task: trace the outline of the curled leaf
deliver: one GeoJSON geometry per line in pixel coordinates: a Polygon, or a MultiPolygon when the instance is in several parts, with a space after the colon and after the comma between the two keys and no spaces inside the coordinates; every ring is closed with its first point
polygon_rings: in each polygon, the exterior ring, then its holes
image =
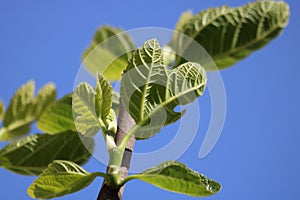
{"type": "Polygon", "coordinates": [[[169,67],[164,64],[163,54],[159,44],[155,38],[144,43],[143,47],[135,51],[132,58],[129,62],[122,80],[121,91],[122,102],[125,108],[137,124],[134,128],[135,130],[135,137],[138,139],[146,139],[156,134],[164,126],[175,122],[182,116],[183,112],[175,112],[174,110],[176,106],[190,103],[203,94],[206,84],[206,73],[199,63],[186,62],[175,69],[169,69],[169,67]]]}

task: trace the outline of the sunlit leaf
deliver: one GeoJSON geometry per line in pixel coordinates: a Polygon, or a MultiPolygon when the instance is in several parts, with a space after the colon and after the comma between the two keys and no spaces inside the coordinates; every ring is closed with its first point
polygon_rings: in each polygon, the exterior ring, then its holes
{"type": "Polygon", "coordinates": [[[109,82],[103,78],[104,77],[99,74],[97,74],[96,93],[96,97],[95,101],[96,107],[95,107],[97,115],[100,118],[104,121],[109,114],[110,114],[110,110],[112,106],[112,88],[109,82]]]}
{"type": "Polygon", "coordinates": [[[16,173],[27,175],[37,175],[41,173],[43,169],[44,169],[54,160],[60,159],[73,161],[78,164],[83,164],[89,159],[91,154],[86,148],[84,144],[91,150],[93,149],[94,143],[93,139],[89,138],[80,138],[76,132],[67,132],[59,134],[54,135],[42,134],[38,134],[32,135],[10,143],[0,151],[0,166],[16,173]]]}
{"type": "Polygon", "coordinates": [[[122,80],[121,91],[122,102],[124,106],[128,111],[137,124],[135,127],[137,129],[135,135],[137,139],[144,139],[152,136],[160,130],[165,125],[175,122],[182,116],[183,112],[175,112],[174,108],[179,105],[185,105],[195,100],[198,96],[202,95],[206,85],[206,74],[204,70],[199,64],[190,62],[183,64],[175,69],[169,69],[163,62],[162,50],[155,38],[144,43],[143,47],[133,53],[133,58],[130,60],[122,80]]]}
{"type": "MultiPolygon", "coordinates": [[[[290,13],[288,3],[281,1],[270,1],[259,1],[253,2],[241,7],[231,8],[227,6],[223,6],[218,8],[210,8],[192,17],[189,17],[189,20],[185,21],[183,26],[180,22],[180,29],[179,31],[190,37],[199,43],[208,53],[213,59],[219,69],[225,68],[231,66],[250,55],[253,51],[260,49],[281,33],[288,23],[290,13]]],[[[183,36],[179,37],[175,34],[173,42],[173,47],[179,51],[182,56],[177,56],[177,66],[181,63],[185,62],[185,57],[189,57],[189,54],[195,54],[197,58],[197,52],[194,51],[193,46],[189,40],[183,36]]],[[[206,69],[213,70],[210,66],[204,66],[206,69]]]]}
{"type": "Polygon", "coordinates": [[[207,178],[203,175],[190,169],[183,164],[175,161],[167,161],[145,171],[140,174],[131,175],[124,179],[123,184],[130,180],[135,179],[141,180],[165,190],[197,197],[203,197],[212,195],[220,191],[222,185],[212,180],[207,178]]]}
{"type": "Polygon", "coordinates": [[[19,88],[12,98],[10,104],[7,109],[3,121],[3,126],[0,130],[0,140],[9,140],[20,136],[29,133],[31,123],[38,119],[38,118],[42,113],[50,104],[54,102],[56,96],[56,92],[55,88],[53,84],[47,84],[38,92],[37,96],[34,96],[34,92],[35,88],[33,80],[19,88]]]}
{"type": "Polygon", "coordinates": [[[37,126],[40,130],[49,134],[55,134],[70,130],[72,131],[76,131],[73,115],[72,106],[72,95],[67,95],[60,100],[50,105],[43,113],[40,117],[38,121],[37,126]]]}
{"type": "Polygon", "coordinates": [[[80,83],[77,87],[73,94],[73,108],[74,112],[79,116],[76,116],[75,121],[76,128],[81,134],[89,136],[94,136],[100,129],[98,118],[95,107],[95,90],[87,83],[80,83]]]}
{"type": "Polygon", "coordinates": [[[48,83],[40,89],[36,97],[36,113],[37,117],[41,117],[39,116],[44,112],[46,108],[54,102],[56,98],[56,89],[54,84],[50,83],[48,83]]]}
{"type": "Polygon", "coordinates": [[[97,79],[96,89],[94,90],[92,86],[87,83],[82,83],[78,85],[73,95],[73,109],[76,114],[75,120],[75,124],[78,131],[84,135],[94,136],[102,127],[102,130],[107,130],[109,124],[107,124],[107,120],[112,124],[116,123],[110,120],[116,120],[116,117],[114,117],[115,113],[112,109],[112,88],[109,82],[105,79],[104,79],[102,75],[98,74],[97,79]]]}
{"type": "Polygon", "coordinates": [[[106,79],[115,81],[120,79],[122,75],[122,71],[126,68],[127,62],[132,52],[135,48],[135,46],[128,34],[119,29],[108,26],[103,26],[98,29],[90,46],[83,54],[83,59],[84,65],[92,74],[96,75],[96,72],[103,74],[106,79]]]}
{"type": "Polygon", "coordinates": [[[105,177],[103,173],[90,173],[85,170],[79,166],[75,163],[69,161],[57,160],[48,166],[30,186],[27,191],[28,195],[33,198],[41,198],[45,199],[58,197],[73,193],[83,189],[89,185],[97,176],[101,176],[105,177]]]}

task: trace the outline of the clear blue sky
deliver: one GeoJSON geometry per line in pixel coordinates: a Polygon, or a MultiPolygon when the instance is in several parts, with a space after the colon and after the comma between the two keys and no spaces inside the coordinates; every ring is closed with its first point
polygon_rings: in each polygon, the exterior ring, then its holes
{"type": "MultiPolygon", "coordinates": [[[[290,4],[292,13],[289,26],[281,36],[263,49],[231,68],[221,72],[226,89],[227,99],[227,117],[221,138],[209,156],[203,159],[198,158],[199,148],[203,140],[203,132],[207,123],[204,118],[200,125],[199,133],[188,150],[179,160],[185,163],[190,167],[220,182],[223,186],[222,192],[206,199],[215,200],[229,200],[298,199],[300,195],[299,185],[300,149],[299,115],[300,111],[299,79],[300,69],[299,64],[300,2],[295,0],[287,0],[290,4]]],[[[188,9],[198,12],[208,7],[217,6],[225,4],[236,6],[245,4],[249,0],[217,0],[195,1],[190,0],[172,1],[153,0],[149,1],[115,1],[51,0],[53,1],[14,0],[10,1],[1,1],[0,12],[0,66],[1,70],[0,87],[0,98],[5,101],[6,105],[16,89],[31,78],[35,80],[38,88],[50,81],[55,83],[60,97],[66,93],[72,91],[75,76],[81,62],[81,54],[88,45],[97,27],[107,24],[128,29],[151,26],[167,28],[173,28],[180,13],[188,9]]],[[[1,184],[1,199],[30,199],[26,193],[26,189],[35,177],[25,177],[0,169],[1,184]]],[[[128,184],[124,196],[124,200],[147,199],[196,199],[191,197],[167,192],[141,182],[135,181],[128,184]]],[[[98,179],[86,189],[78,193],[61,198],[67,200],[74,199],[83,200],[96,198],[102,180],[98,179]]],[[[91,171],[103,170],[104,166],[99,166],[98,161],[93,159],[83,167],[91,171]]],[[[136,145],[137,151],[142,151],[143,146],[147,146],[147,141],[136,145]]],[[[208,93],[203,98],[203,102],[208,101],[208,93]]],[[[172,137],[171,133],[162,132],[166,135],[172,137]]],[[[207,108],[201,108],[204,112],[209,112],[207,108]]],[[[167,129],[172,132],[172,128],[167,129]]]]}

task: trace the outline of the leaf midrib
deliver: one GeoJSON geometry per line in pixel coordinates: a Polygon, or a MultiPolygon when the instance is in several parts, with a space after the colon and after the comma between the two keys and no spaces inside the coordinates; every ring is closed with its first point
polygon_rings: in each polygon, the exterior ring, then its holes
{"type": "MultiPolygon", "coordinates": [[[[94,120],[98,122],[97,119],[98,118],[95,112],[94,113],[94,108],[92,108],[90,104],[87,102],[85,100],[81,95],[76,94],[76,95],[85,106],[87,106],[89,114],[90,113],[91,113],[94,119],[94,120]]],[[[92,92],[94,95],[94,91],[93,90],[89,91],[92,92]]],[[[83,115],[80,115],[81,118],[83,115]]],[[[89,93],[88,90],[86,91],[89,93]]],[[[94,104],[95,106],[95,101],[94,104]]],[[[88,87],[86,88],[88,89],[88,87]]],[[[92,89],[91,87],[90,89],[92,89]]],[[[88,93],[87,95],[89,95],[88,93]]]]}
{"type": "MultiPolygon", "coordinates": [[[[31,157],[32,157],[37,153],[43,148],[54,141],[58,139],[56,138],[61,139],[57,137],[50,137],[47,141],[33,152],[30,154],[29,154],[22,159],[17,163],[17,165],[21,165],[24,161],[31,157]]],[[[67,138],[67,141],[65,136],[64,138],[64,144],[65,144],[72,140],[74,136],[74,134],[68,134],[71,136],[67,138]]],[[[56,155],[61,152],[57,152],[53,155],[56,155]]],[[[52,160],[54,157],[55,156],[52,156],[52,160]]],[[[29,142],[30,144],[29,140],[27,143],[29,142]]],[[[23,146],[26,144],[22,145],[23,146]]],[[[64,146],[63,144],[62,146],[64,146]]]]}
{"type": "MultiPolygon", "coordinates": [[[[224,57],[229,56],[237,52],[243,50],[241,49],[246,49],[250,46],[260,41],[265,38],[270,34],[280,27],[280,24],[282,23],[279,23],[274,25],[269,30],[264,32],[264,34],[260,34],[260,36],[256,35],[256,39],[242,45],[238,47],[235,46],[235,48],[233,47],[229,49],[229,50],[222,53],[213,55],[214,59],[218,59],[224,57]],[[279,26],[276,26],[277,25],[279,26]]],[[[269,9],[267,10],[271,10],[272,8],[275,4],[275,2],[272,2],[269,9]]],[[[264,19],[267,13],[268,12],[264,12],[264,17],[261,18],[264,19]]],[[[242,19],[246,18],[245,17],[245,14],[243,13],[242,19]]],[[[253,8],[253,4],[252,6],[247,9],[253,8]]],[[[260,23],[259,21],[258,25],[259,27],[259,23],[260,23]]]]}
{"type": "MultiPolygon", "coordinates": [[[[152,58],[151,61],[151,66],[149,67],[147,63],[145,63],[144,59],[140,59],[146,68],[147,65],[149,68],[149,70],[146,81],[146,86],[145,84],[144,89],[142,95],[142,99],[140,109],[141,109],[140,114],[140,119],[142,119],[143,121],[144,115],[145,99],[145,97],[147,93],[150,80],[152,76],[152,71],[154,62],[154,58],[153,60],[156,50],[154,46],[153,48],[153,52],[151,58],[152,58]]],[[[141,51],[142,50],[138,50],[140,58],[142,58],[141,51]]]]}
{"type": "Polygon", "coordinates": [[[139,122],[138,122],[136,126],[143,126],[148,120],[150,118],[157,112],[162,108],[173,101],[182,96],[186,94],[187,93],[194,91],[202,87],[206,84],[206,80],[200,84],[188,89],[183,91],[177,95],[175,95],[163,102],[157,106],[149,113],[148,114],[144,119],[139,122]]]}
{"type": "MultiPolygon", "coordinates": [[[[178,178],[165,175],[159,174],[135,174],[137,175],[132,175],[125,181],[128,181],[134,179],[142,180],[151,184],[151,182],[145,181],[149,178],[151,179],[153,176],[154,178],[158,177],[162,179],[168,179],[174,182],[180,180],[178,181],[184,182],[188,184],[194,185],[193,189],[198,187],[206,189],[205,186],[201,185],[201,181],[198,182],[190,180],[185,180],[178,178]],[[146,180],[142,179],[145,178],[146,180]]],[[[186,194],[196,195],[203,196],[205,196],[198,192],[194,193],[192,192],[176,191],[177,193],[186,194]]],[[[214,193],[213,191],[206,190],[205,193],[215,194],[214,193]]],[[[173,191],[174,190],[167,188],[169,189],[163,188],[169,191],[173,191]]],[[[161,187],[160,183],[159,185],[158,183],[157,187],[161,187]]],[[[181,188],[179,187],[181,186],[177,187],[175,188],[181,188]]],[[[198,180],[199,180],[198,176],[197,179],[198,180]]],[[[198,191],[196,190],[194,189],[194,191],[198,191]]]]}
{"type": "MultiPolygon", "coordinates": [[[[75,175],[82,176],[75,181],[76,182],[71,182],[71,184],[67,184],[64,188],[58,189],[58,191],[54,193],[54,192],[51,191],[49,195],[45,195],[44,198],[48,198],[53,197],[53,193],[54,194],[56,198],[57,197],[68,188],[71,188],[69,187],[76,185],[74,186],[78,185],[76,183],[80,180],[84,179],[85,178],[95,178],[98,176],[94,173],[92,173],[88,175],[84,175],[84,176],[80,174],[76,174],[75,172],[75,175]]],[[[43,175],[39,176],[45,178],[50,176],[51,177],[56,176],[54,175],[58,175],[56,173],[53,175],[54,174],[50,175],[43,175]]],[[[65,172],[66,174],[64,175],[69,175],[72,173],[65,172]]],[[[54,187],[57,188],[59,187],[54,187]]],[[[74,175],[73,173],[72,175],[74,175]]]]}
{"type": "MultiPolygon", "coordinates": [[[[274,31],[279,27],[280,28],[282,22],[277,24],[275,24],[279,26],[274,26],[274,24],[272,29],[271,29],[266,33],[261,35],[261,37],[257,38],[256,36],[256,40],[254,40],[244,44],[245,45],[240,46],[237,48],[230,48],[230,50],[219,54],[213,55],[211,56],[215,59],[219,59],[228,56],[237,52],[245,48],[247,49],[247,47],[252,45],[258,42],[266,37],[274,31]]],[[[199,33],[209,26],[210,26],[212,22],[230,13],[234,13],[232,12],[239,8],[231,8],[227,7],[228,10],[222,14],[217,15],[216,17],[211,20],[204,26],[203,26],[190,37],[194,40],[196,40],[195,39],[199,33]]],[[[275,5],[273,1],[272,7],[275,5]]],[[[245,15],[246,14],[243,14],[243,18],[245,15]]],[[[185,46],[189,46],[189,44],[185,46]]],[[[249,6],[251,5],[250,3],[249,6]]],[[[252,5],[251,7],[253,7],[252,5]]]]}

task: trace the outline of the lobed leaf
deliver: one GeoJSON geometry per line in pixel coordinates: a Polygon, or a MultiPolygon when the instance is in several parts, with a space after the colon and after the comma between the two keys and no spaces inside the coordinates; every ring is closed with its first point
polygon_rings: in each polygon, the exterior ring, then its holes
{"type": "Polygon", "coordinates": [[[14,95],[11,100],[10,104],[7,109],[4,116],[3,122],[3,126],[0,130],[0,141],[10,140],[25,134],[29,133],[31,123],[38,119],[39,117],[47,107],[55,101],[56,93],[55,86],[52,84],[48,84],[41,88],[36,97],[34,95],[35,86],[33,81],[29,81],[28,83],[20,87],[14,95]]]}
{"type": "Polygon", "coordinates": [[[83,189],[89,185],[97,176],[105,176],[101,173],[90,173],[86,171],[75,163],[68,161],[60,160],[56,160],[49,165],[29,187],[27,191],[28,195],[33,198],[41,198],[45,199],[58,197],[73,193],[83,189]]]}
{"type": "MultiPolygon", "coordinates": [[[[274,1],[268,0],[266,1],[258,1],[247,4],[247,5],[235,8],[231,8],[227,6],[223,6],[218,8],[211,8],[191,17],[189,16],[187,21],[181,21],[178,30],[199,43],[208,52],[215,62],[218,68],[221,69],[231,66],[250,55],[253,52],[261,48],[278,36],[287,25],[288,23],[290,13],[288,3],[281,1],[274,1]]],[[[181,52],[182,56],[177,56],[176,64],[178,65],[186,61],[183,57],[188,57],[189,54],[198,54],[193,51],[193,46],[190,41],[184,37],[181,37],[176,34],[173,38],[172,46],[181,52]]],[[[214,70],[208,66],[203,66],[207,69],[214,70]]]]}
{"type": "Polygon", "coordinates": [[[212,195],[220,191],[222,185],[212,180],[207,178],[203,175],[196,172],[190,169],[183,164],[175,161],[167,161],[145,171],[140,174],[131,175],[124,179],[123,184],[124,184],[130,180],[135,179],[141,180],[165,190],[197,197],[204,197],[212,195]]]}
{"type": "Polygon", "coordinates": [[[135,137],[138,139],[145,139],[150,137],[157,133],[164,126],[172,123],[178,120],[184,112],[175,112],[174,108],[179,105],[184,105],[193,101],[199,96],[203,94],[206,83],[206,74],[204,70],[199,64],[190,62],[183,64],[177,68],[171,70],[164,63],[162,51],[157,40],[155,38],[144,43],[143,47],[134,52],[132,59],[130,59],[125,73],[122,79],[121,90],[122,103],[131,116],[137,124],[134,128],[135,130],[135,137]]]}
{"type": "Polygon", "coordinates": [[[75,132],[68,131],[63,133],[54,135],[42,134],[38,134],[32,135],[10,143],[0,151],[0,166],[11,171],[19,174],[28,175],[38,175],[54,160],[60,159],[72,161],[80,165],[85,163],[89,159],[91,155],[84,145],[88,145],[89,149],[93,149],[94,143],[93,139],[81,137],[75,132]]]}
{"type": "Polygon", "coordinates": [[[74,122],[72,107],[72,95],[70,94],[64,97],[58,101],[50,105],[43,113],[39,118],[38,120],[37,127],[44,132],[48,133],[49,134],[56,134],[67,131],[76,131],[76,128],[74,122]]]}
{"type": "Polygon", "coordinates": [[[126,68],[127,62],[131,54],[132,50],[134,50],[135,46],[128,34],[119,29],[108,26],[103,26],[98,29],[90,46],[83,54],[83,61],[85,66],[92,74],[96,74],[96,72],[100,72],[106,79],[114,81],[120,79],[122,75],[122,71],[126,68]]]}

